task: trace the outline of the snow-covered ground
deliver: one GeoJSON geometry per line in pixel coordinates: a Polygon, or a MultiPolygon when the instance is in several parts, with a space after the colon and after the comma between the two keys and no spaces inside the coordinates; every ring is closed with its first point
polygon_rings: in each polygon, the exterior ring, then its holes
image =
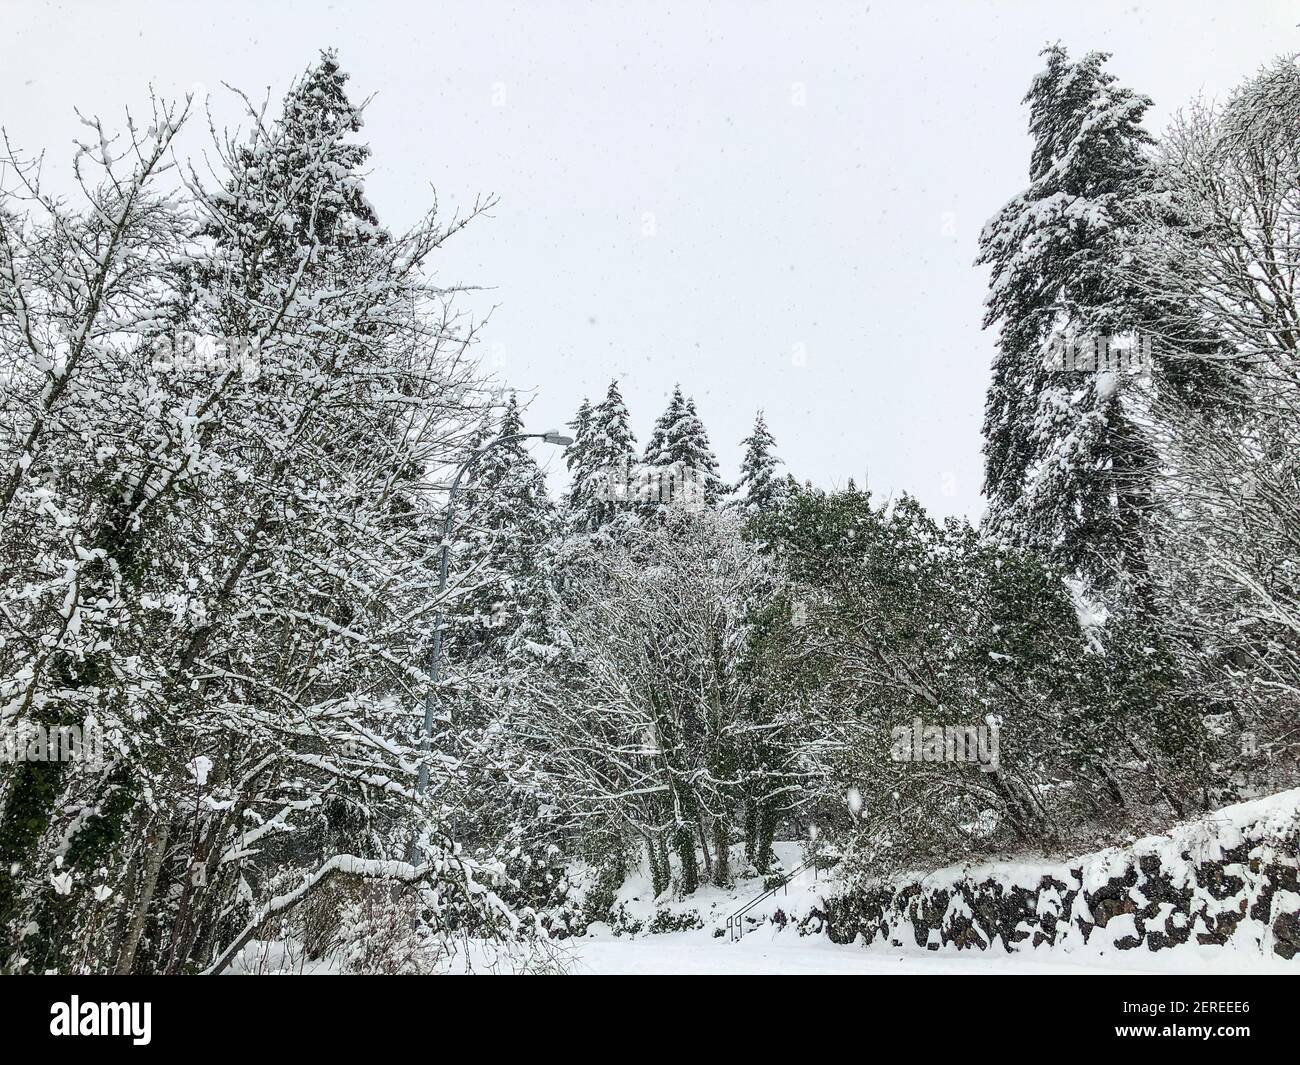
{"type": "MultiPolygon", "coordinates": [[[[801,936],[794,930],[764,926],[734,943],[713,936],[709,929],[677,933],[617,937],[601,932],[557,943],[553,962],[573,975],[675,974],[789,975],[924,974],[1015,975],[1174,973],[1241,973],[1300,975],[1300,967],[1276,958],[1191,946],[1154,953],[1147,951],[1024,951],[1013,954],[985,951],[935,951],[834,944],[823,935],[801,936]]],[[[332,975],[339,971],[331,961],[308,962],[299,950],[285,950],[283,943],[254,943],[229,971],[242,974],[275,974],[332,975]]],[[[473,950],[471,966],[475,972],[513,972],[518,966],[508,955],[473,950]]],[[[447,972],[456,973],[466,971],[463,954],[448,963],[447,972]]]]}
{"type": "Polygon", "coordinates": [[[579,974],[962,974],[980,974],[1263,973],[1300,975],[1300,967],[1280,960],[1194,947],[1178,948],[1154,954],[1148,951],[1061,952],[1045,951],[1010,954],[981,951],[928,951],[921,949],[890,949],[835,945],[823,936],[801,936],[792,929],[776,932],[767,925],[733,944],[706,931],[615,938],[598,934],[567,941],[572,972],[579,974]]]}
{"type": "MultiPolygon", "coordinates": [[[[1165,950],[1117,949],[1113,926],[1090,938],[1068,935],[1034,949],[1024,941],[1010,954],[996,938],[988,950],[914,947],[912,927],[901,915],[896,933],[867,944],[837,945],[821,934],[799,935],[799,921],[845,886],[835,877],[805,869],[747,913],[743,937],[733,943],[727,918],[763,892],[763,880],[751,871],[726,888],[703,884],[687,898],[655,898],[646,869],[632,869],[614,898],[614,924],[593,923],[583,935],[530,946],[528,958],[481,943],[462,944],[438,969],[453,972],[557,971],[587,974],[859,974],[1264,973],[1300,975],[1300,958],[1288,962],[1267,948],[1251,924],[1220,947],[1191,941],[1165,950]],[[690,929],[651,934],[651,925],[690,929]]],[[[950,887],[963,880],[1032,884],[1048,874],[1063,882],[1079,867],[1087,890],[1095,891],[1143,855],[1156,855],[1169,875],[1194,885],[1193,861],[1217,859],[1244,840],[1289,840],[1300,803],[1300,790],[1226,808],[1158,835],[1067,861],[1009,861],[959,865],[912,875],[926,887],[950,887]]],[[[229,971],[246,973],[338,971],[335,960],[309,961],[293,943],[252,943],[229,971]]],[[[780,869],[794,869],[804,861],[803,844],[784,841],[773,846],[780,869]]],[[[592,871],[579,865],[572,870],[574,896],[581,898],[592,871]]],[[[1272,908],[1300,906],[1293,891],[1277,891],[1272,908]]],[[[1131,916],[1112,916],[1110,925],[1130,930],[1131,916]]],[[[740,868],[743,856],[736,850],[732,868],[740,868]]],[[[1267,861],[1277,860],[1275,853],[1260,851],[1267,861]]],[[[1234,898],[1216,905],[1243,905],[1234,898]]]]}

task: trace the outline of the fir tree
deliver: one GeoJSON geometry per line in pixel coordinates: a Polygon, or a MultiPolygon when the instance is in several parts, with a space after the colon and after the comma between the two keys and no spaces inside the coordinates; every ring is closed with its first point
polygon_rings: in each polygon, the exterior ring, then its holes
{"type": "Polygon", "coordinates": [[[685,414],[685,397],[679,385],[675,385],[668,406],[656,421],[646,444],[643,461],[644,466],[648,468],[656,468],[670,465],[673,460],[670,437],[685,414]]]}
{"type": "MultiPolygon", "coordinates": [[[[251,339],[257,333],[247,319],[247,306],[273,305],[271,294],[289,286],[304,307],[344,283],[373,277],[376,258],[393,240],[365,196],[364,171],[372,152],[367,144],[352,140],[363,128],[361,112],[350,101],[345,88],[349,77],[340,67],[336,50],[328,50],[291,85],[269,135],[235,152],[232,176],[214,197],[222,209],[222,223],[209,222],[198,232],[225,254],[189,267],[194,275],[183,282],[192,299],[183,324],[198,331],[251,339]],[[253,289],[231,299],[223,281],[233,256],[253,289]],[[215,307],[217,322],[203,319],[215,307]]],[[[325,445],[346,465],[362,453],[396,456],[403,415],[397,403],[378,406],[343,433],[333,430],[325,445]]],[[[286,346],[252,350],[253,364],[240,369],[246,376],[294,374],[319,362],[310,337],[286,346]]],[[[391,301],[384,315],[398,332],[413,334],[414,294],[391,301]]],[[[396,480],[413,487],[422,472],[410,465],[393,469],[396,480]]],[[[410,509],[400,493],[394,493],[394,508],[410,509]]],[[[346,370],[346,365],[316,367],[328,374],[346,370]]],[[[301,307],[285,314],[292,324],[302,312],[301,307]]],[[[372,345],[380,341],[372,329],[368,340],[372,345]]],[[[253,383],[253,391],[276,387],[253,383]]]]}
{"type": "Polygon", "coordinates": [[[994,535],[1008,545],[1035,548],[1068,569],[1096,581],[1114,565],[1131,572],[1140,568],[1137,526],[1149,456],[1123,405],[1124,384],[1113,371],[1087,377],[1047,369],[1046,348],[1053,335],[1101,336],[1124,332],[1141,324],[1115,272],[1126,217],[1151,185],[1151,169],[1144,151],[1152,140],[1141,124],[1151,100],[1118,85],[1104,67],[1109,55],[1093,52],[1074,63],[1060,45],[1045,48],[1047,64],[1026,93],[1033,139],[1029,187],[1004,206],[981,233],[979,262],[993,267],[984,325],[1000,327],[984,422],[988,524],[994,535]]]}
{"type": "MultiPolygon", "coordinates": [[[[471,590],[457,603],[458,652],[464,659],[490,652],[501,652],[545,599],[542,557],[555,528],[555,508],[547,493],[544,475],[522,440],[510,440],[488,449],[473,466],[465,490],[466,520],[456,538],[461,546],[456,562],[458,580],[471,590]]],[[[507,437],[524,432],[517,396],[512,392],[497,425],[490,431],[490,437],[507,437]]]]}
{"type": "Polygon", "coordinates": [[[565,501],[570,517],[576,516],[580,522],[585,520],[595,486],[592,482],[592,471],[588,463],[591,442],[593,409],[588,398],[584,397],[574,419],[567,424],[573,432],[573,443],[566,449],[565,462],[570,474],[570,485],[565,501]]]}
{"type": "Polygon", "coordinates": [[[693,400],[682,393],[680,386],[676,386],[666,409],[656,422],[645,451],[641,491],[644,506],[651,510],[671,501],[678,492],[683,481],[687,481],[705,505],[714,507],[726,488],[718,476],[718,464],[693,400]]]}
{"type": "Polygon", "coordinates": [[[735,490],[738,495],[733,504],[748,516],[772,510],[778,505],[784,493],[784,487],[774,471],[781,460],[774,453],[775,441],[765,422],[762,411],[759,411],[750,435],[743,441],[745,452],[735,490]]]}
{"type": "Polygon", "coordinates": [[[574,488],[570,494],[570,507],[581,529],[593,531],[610,522],[619,513],[631,506],[631,474],[636,461],[636,439],[631,429],[629,415],[616,380],[612,380],[603,401],[590,410],[583,430],[581,409],[573,427],[582,434],[581,447],[576,437],[570,466],[574,488]]]}
{"type": "Polygon", "coordinates": [[[369,146],[346,139],[362,130],[362,116],[349,100],[344,86],[349,76],[340,69],[336,51],[329,50],[289,89],[272,135],[238,151],[237,172],[217,196],[234,225],[208,226],[199,232],[220,244],[249,244],[243,249],[258,268],[249,272],[254,279],[266,270],[277,276],[298,269],[306,259],[306,275],[336,275],[341,271],[358,268],[367,246],[386,243],[391,239],[364,195],[364,169],[371,154],[369,146]]]}

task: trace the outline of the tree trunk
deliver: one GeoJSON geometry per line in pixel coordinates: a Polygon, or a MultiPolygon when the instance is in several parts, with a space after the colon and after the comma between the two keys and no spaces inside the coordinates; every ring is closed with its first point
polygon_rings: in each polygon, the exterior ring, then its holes
{"type": "Polygon", "coordinates": [[[131,973],[137,950],[170,836],[170,824],[165,819],[155,833],[148,852],[142,881],[125,940],[115,968],[116,975],[126,975],[131,973]]]}
{"type": "Polygon", "coordinates": [[[721,815],[714,819],[713,827],[715,856],[713,874],[714,883],[720,886],[724,886],[728,883],[730,876],[729,864],[730,830],[725,820],[721,815]]]}

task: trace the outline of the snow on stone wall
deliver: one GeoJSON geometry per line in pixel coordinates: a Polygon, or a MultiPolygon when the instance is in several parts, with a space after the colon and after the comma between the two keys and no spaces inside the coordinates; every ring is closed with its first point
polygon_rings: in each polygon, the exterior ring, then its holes
{"type": "Polygon", "coordinates": [[[884,941],[890,945],[1014,950],[1045,945],[1067,947],[1077,943],[1157,951],[1190,942],[1276,955],[1289,960],[1300,952],[1300,788],[1226,808],[1157,836],[1060,863],[1022,864],[995,863],[891,878],[825,899],[802,923],[805,932],[824,931],[836,943],[884,941]]]}

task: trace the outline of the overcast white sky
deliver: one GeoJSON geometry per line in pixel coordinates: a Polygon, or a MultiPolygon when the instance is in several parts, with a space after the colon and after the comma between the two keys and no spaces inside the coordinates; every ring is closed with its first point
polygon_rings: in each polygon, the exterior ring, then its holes
{"type": "Polygon", "coordinates": [[[0,123],[28,152],[46,147],[48,177],[66,176],[78,106],[110,118],[145,101],[149,84],[168,97],[202,83],[218,98],[222,81],[277,97],[321,47],[338,46],[355,100],[374,93],[365,133],[375,152],[368,193],[390,228],[409,224],[427,205],[432,184],[447,208],[487,191],[502,198],[494,217],[462,234],[441,260],[441,279],[492,286],[477,306],[495,307],[482,352],[509,385],[534,394],[528,423],[539,430],[569,420],[583,394],[597,398],[619,376],[642,442],[676,381],[695,396],[727,478],[734,474],[755,409],[764,408],[783,457],[796,475],[830,487],[855,476],[881,494],[909,490],[936,513],[980,515],[980,424],[993,338],[980,330],[985,274],[972,266],[980,225],[1025,183],[1028,153],[1022,98],[1046,40],[1114,52],[1113,71],[1155,100],[1153,130],[1195,94],[1219,95],[1276,53],[1300,49],[1300,4],[1278,0],[1081,3],[874,0],[870,3],[498,3],[144,2],[0,0],[0,123]]]}

